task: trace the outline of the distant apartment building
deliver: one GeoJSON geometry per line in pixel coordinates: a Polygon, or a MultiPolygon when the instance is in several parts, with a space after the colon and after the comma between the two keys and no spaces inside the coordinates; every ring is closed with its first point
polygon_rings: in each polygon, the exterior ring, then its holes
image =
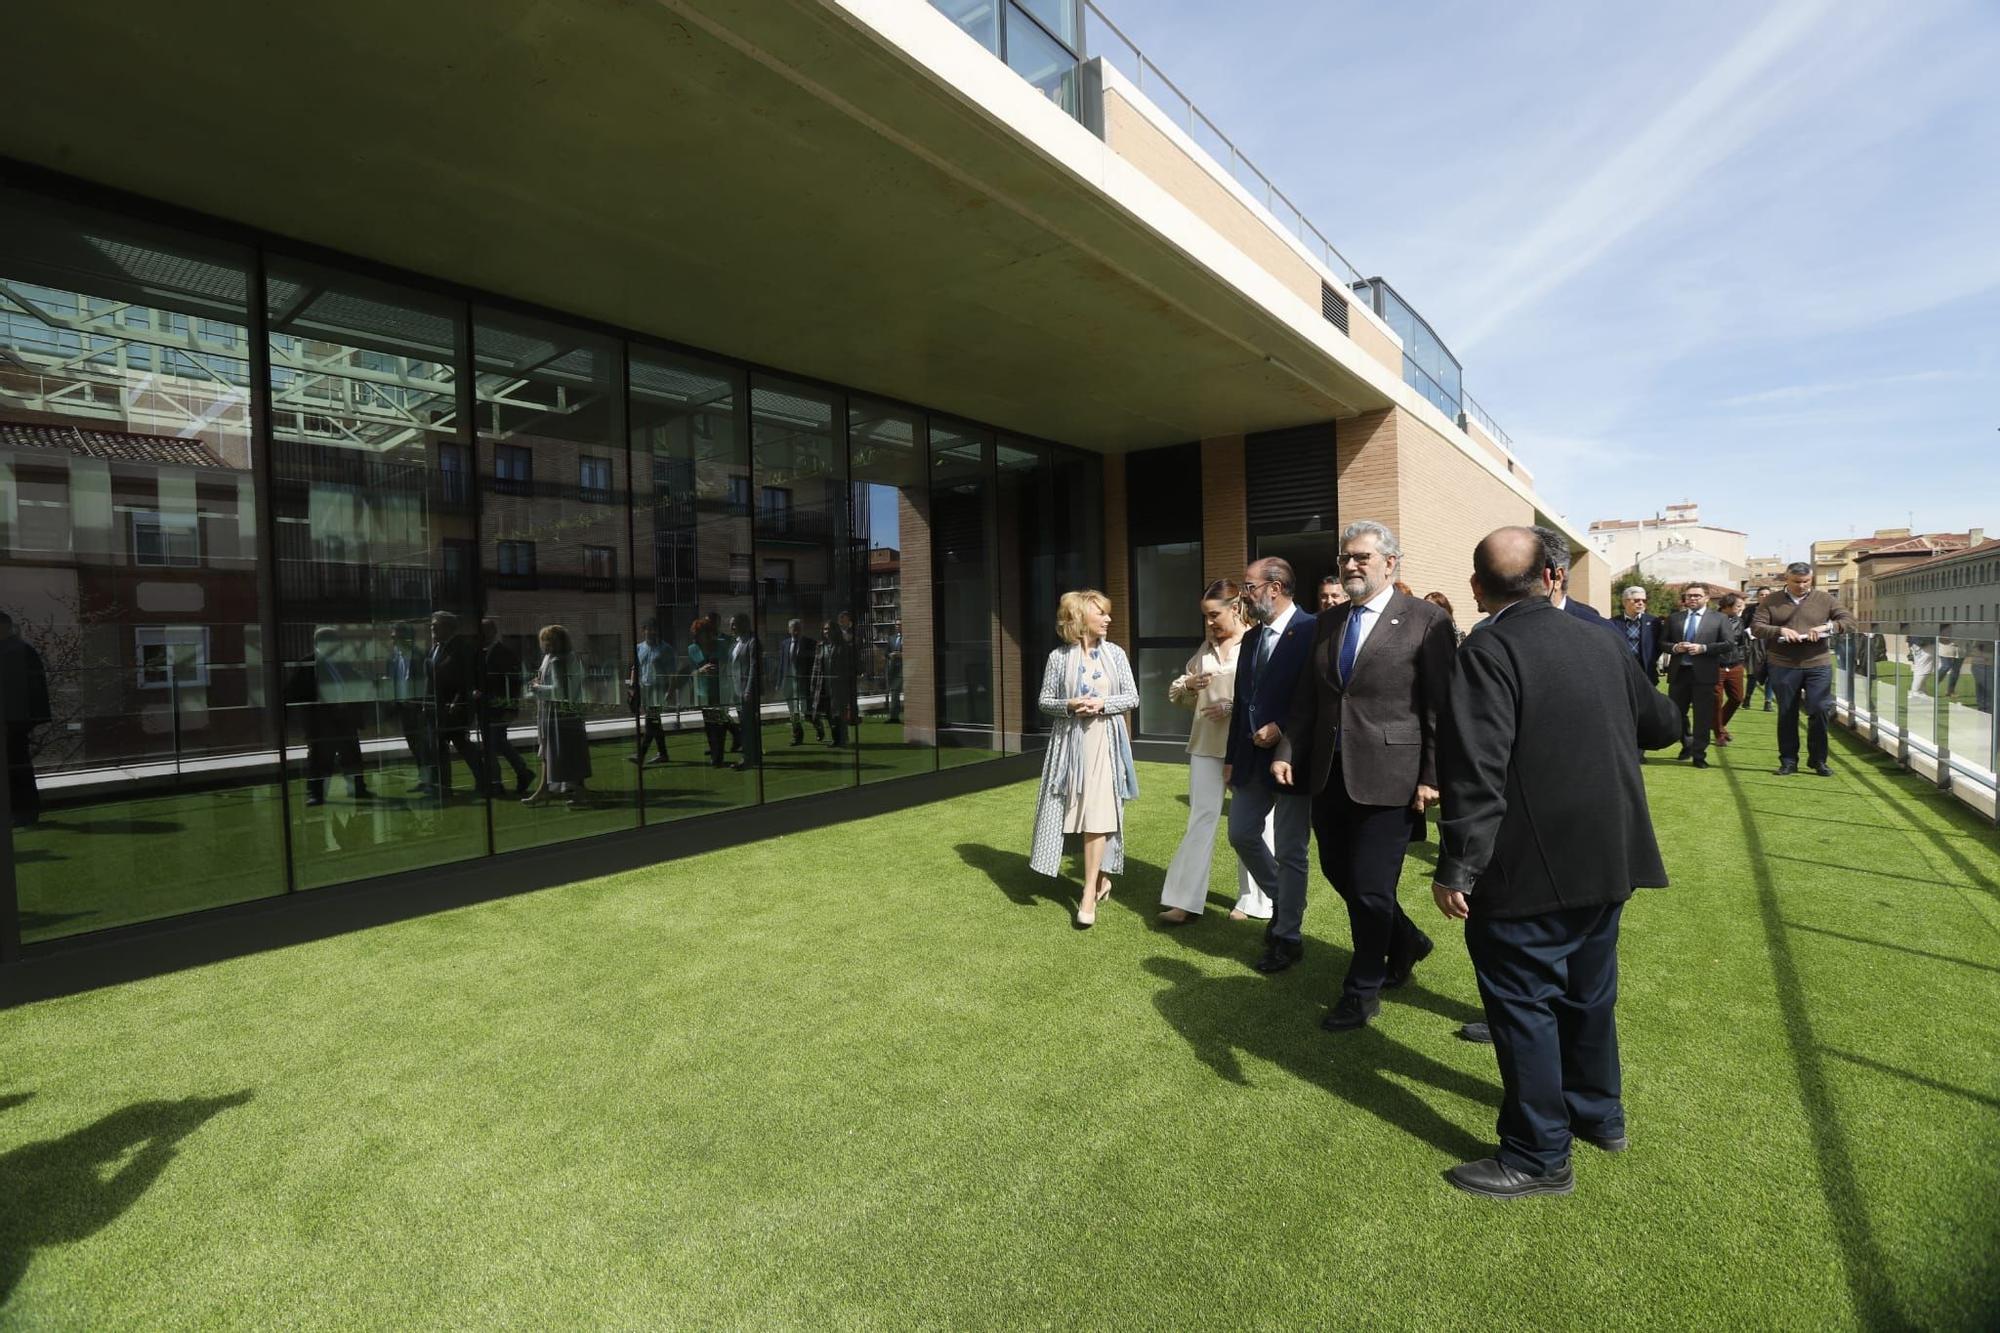
{"type": "Polygon", "coordinates": [[[1859,617],[1870,619],[1873,591],[1867,584],[1868,577],[1966,548],[1984,539],[1983,529],[1964,533],[1914,533],[1908,526],[1876,529],[1870,536],[1818,541],[1812,545],[1812,563],[1818,584],[1838,594],[1859,617]]]}
{"type": "Polygon", "coordinates": [[[1642,565],[1646,557],[1662,552],[1658,562],[1673,567],[1692,564],[1687,550],[1708,558],[1703,573],[1689,576],[1713,582],[1726,582],[1733,570],[1737,584],[1747,575],[1746,533],[1703,523],[1697,503],[1685,502],[1667,506],[1650,518],[1599,520],[1589,524],[1588,542],[1613,576],[1642,565]]]}
{"type": "Polygon", "coordinates": [[[1983,584],[1976,574],[1982,568],[1978,559],[1963,565],[1955,557],[1991,546],[1980,528],[1961,534],[1923,534],[1871,545],[1852,553],[1848,601],[1860,619],[1894,623],[1917,617],[1936,616],[1948,620],[1992,615],[1994,609],[1979,599],[1983,584]],[[1946,571],[1938,577],[1901,578],[1911,570],[1946,571]]]}

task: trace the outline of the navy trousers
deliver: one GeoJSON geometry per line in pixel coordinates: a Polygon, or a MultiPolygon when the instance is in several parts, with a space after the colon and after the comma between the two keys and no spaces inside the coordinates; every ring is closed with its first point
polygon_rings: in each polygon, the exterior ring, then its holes
{"type": "Polygon", "coordinates": [[[1802,701],[1808,716],[1808,764],[1815,767],[1825,764],[1828,758],[1827,722],[1833,710],[1832,671],[1830,665],[1805,668],[1773,666],[1770,670],[1770,684],[1777,697],[1777,730],[1781,762],[1796,764],[1799,756],[1799,714],[1802,701]]]}
{"type": "Polygon", "coordinates": [[[1620,1067],[1614,1011],[1617,991],[1617,934],[1623,903],[1554,911],[1525,918],[1495,919],[1474,915],[1466,924],[1466,942],[1478,982],[1502,1077],[1503,1099],[1498,1119],[1499,1161],[1536,1176],[1558,1171],[1569,1159],[1572,1131],[1609,1135],[1625,1133],[1620,1067]]]}
{"type": "Polygon", "coordinates": [[[1313,798],[1313,824],[1322,872],[1347,906],[1354,952],[1343,983],[1343,994],[1366,1001],[1379,995],[1390,959],[1414,955],[1422,934],[1398,903],[1397,890],[1415,816],[1410,807],[1359,805],[1347,795],[1338,759],[1325,789],[1313,798]]]}

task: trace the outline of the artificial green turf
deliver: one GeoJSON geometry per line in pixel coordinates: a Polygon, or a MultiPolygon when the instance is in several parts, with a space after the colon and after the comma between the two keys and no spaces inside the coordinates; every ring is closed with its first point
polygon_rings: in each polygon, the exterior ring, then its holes
{"type": "Polygon", "coordinates": [[[1425,847],[1410,862],[1404,899],[1440,947],[1367,1031],[1328,1036],[1316,1021],[1344,963],[1345,914],[1316,875],[1305,964],[1274,979],[1252,973],[1257,926],[1226,920],[1230,865],[1218,855],[1209,917],[1177,932],[1153,924],[1156,890],[1184,820],[1184,769],[1147,765],[1130,819],[1130,870],[1091,933],[1068,929],[1071,884],[1027,872],[1031,783],[0,1014],[0,1322],[22,1327],[950,1326],[1578,1328],[1992,1326],[2000,1228],[2000,841],[1968,811],[1841,736],[1834,779],[1777,778],[1769,714],[1752,712],[1706,773],[1656,757],[1646,770],[1675,888],[1641,894],[1626,913],[1621,1022],[1633,1150],[1617,1158],[1578,1148],[1576,1195],[1502,1204],[1458,1194],[1438,1173],[1490,1146],[1498,1085],[1490,1050],[1456,1040],[1455,1024],[1478,1015],[1462,941],[1427,904],[1425,847]]]}

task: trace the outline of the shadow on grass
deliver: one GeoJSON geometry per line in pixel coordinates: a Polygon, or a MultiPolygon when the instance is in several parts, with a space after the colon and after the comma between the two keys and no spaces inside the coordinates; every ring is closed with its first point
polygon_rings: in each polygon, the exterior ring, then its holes
{"type": "MultiPolygon", "coordinates": [[[[1847,767],[1883,804],[1897,804],[1920,799],[1922,791],[1931,793],[1936,799],[1925,804],[1956,828],[1951,834],[1926,825],[1901,830],[1910,836],[1921,838],[1955,865],[1965,877],[1964,886],[2000,898],[2000,885],[1953,844],[1954,836],[1991,837],[1991,826],[1983,824],[1975,812],[1949,796],[1937,792],[1935,787],[1914,774],[1910,776],[1924,785],[1915,792],[1899,791],[1891,779],[1902,771],[1892,758],[1871,747],[1847,767]]],[[[1865,743],[1843,736],[1843,742],[1862,748],[1865,743]]],[[[1918,882],[1944,883],[1934,878],[1918,882]]]]}
{"type": "MultiPolygon", "coordinates": [[[[976,843],[959,843],[953,848],[968,867],[983,874],[1018,906],[1031,906],[1044,901],[1054,903],[1069,911],[1077,905],[1076,876],[1045,876],[1032,869],[1027,854],[976,843]]],[[[1156,900],[1165,873],[1160,867],[1127,855],[1123,873],[1115,878],[1114,896],[1099,908],[1123,908],[1136,914],[1146,910],[1146,905],[1156,900]]]]}
{"type": "Polygon", "coordinates": [[[1498,1086],[1412,1051],[1371,1026],[1334,1037],[1305,1033],[1287,988],[1273,987],[1264,977],[1209,977],[1188,961],[1156,956],[1144,961],[1144,968],[1170,984],[1153,999],[1162,1016],[1220,1078],[1249,1087],[1239,1056],[1262,1059],[1419,1139],[1458,1162],[1490,1155],[1492,1146],[1441,1115],[1405,1084],[1413,1081],[1491,1109],[1499,1104],[1498,1086]]]}
{"type": "Polygon", "coordinates": [[[88,918],[97,914],[91,911],[69,912],[50,912],[23,908],[18,911],[18,922],[21,933],[25,937],[50,929],[66,922],[88,918]]]}
{"type": "Polygon", "coordinates": [[[31,1092],[0,1094],[0,1111],[10,1109],[32,1099],[37,1094],[31,1092]]]}
{"type": "Polygon", "coordinates": [[[29,1144],[0,1156],[0,1196],[7,1204],[0,1212],[0,1309],[25,1273],[33,1249],[80,1241],[115,1221],[154,1183],[175,1154],[177,1144],[221,1111],[247,1103],[253,1095],[247,1089],[224,1097],[138,1102],[60,1138],[29,1144]]]}
{"type": "Polygon", "coordinates": [[[1823,1049],[1815,1036],[1810,1005],[1780,910],[1779,894],[1756,820],[1752,819],[1745,787],[1752,785],[1726,765],[1721,770],[1737,806],[1743,839],[1756,886],[1758,905],[1784,1032],[1798,1083],[1821,1191],[1826,1200],[1858,1324],[1867,1328],[1904,1327],[1884,1253],[1872,1230],[1845,1128],[1820,1056],[1823,1049]]]}
{"type": "MultiPolygon", "coordinates": [[[[2000,966],[1849,934],[1799,922],[1784,922],[1788,929],[1801,930],[1851,942],[1894,951],[1927,959],[2000,974],[2000,966]]],[[[1882,904],[1893,908],[1894,904],[1882,904]]]]}
{"type": "Polygon", "coordinates": [[[67,821],[61,826],[68,831],[89,834],[128,834],[159,835],[184,832],[184,825],[177,820],[104,818],[84,821],[67,821]]]}
{"type": "Polygon", "coordinates": [[[1892,1076],[1928,1089],[1964,1099],[1989,1108],[2000,1110],[2000,1098],[1939,1080],[1833,1047],[1822,1047],[1825,1053],[1861,1068],[1892,1076]]]}

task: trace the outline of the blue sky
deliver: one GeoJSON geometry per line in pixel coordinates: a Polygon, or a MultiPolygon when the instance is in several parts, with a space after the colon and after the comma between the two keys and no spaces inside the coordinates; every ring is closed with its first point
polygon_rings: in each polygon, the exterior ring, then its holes
{"type": "Polygon", "coordinates": [[[1785,3],[1301,3],[1297,0],[1099,0],[1108,14],[1366,274],[1382,274],[1429,320],[1465,366],[1465,386],[1507,429],[1545,496],[1573,521],[1639,516],[1680,500],[1698,501],[1707,520],[1749,532],[1750,553],[1801,554],[1810,540],[1914,522],[1923,530],[2000,529],[2000,6],[1989,0],[1795,0],[1785,3]]]}

